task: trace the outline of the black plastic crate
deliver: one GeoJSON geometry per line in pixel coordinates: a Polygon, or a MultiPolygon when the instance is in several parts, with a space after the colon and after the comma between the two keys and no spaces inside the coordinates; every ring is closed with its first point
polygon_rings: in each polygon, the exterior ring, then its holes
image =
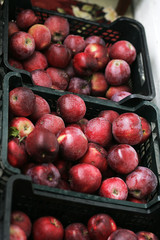
{"type": "MultiPolygon", "coordinates": [[[[84,100],[86,104],[87,110],[86,114],[86,118],[90,119],[97,116],[99,112],[103,110],[110,109],[114,110],[121,114],[125,112],[133,112],[147,119],[151,125],[152,129],[152,133],[149,139],[143,144],[136,148],[140,155],[142,165],[147,167],[151,169],[156,175],[158,179],[158,187],[149,200],[146,204],[142,204],[119,200],[104,198],[97,195],[86,194],[72,191],[55,188],[34,184],[35,188],[41,190],[42,192],[46,192],[50,191],[57,194],[62,195],[66,198],[73,197],[78,202],[91,202],[95,206],[97,205],[105,207],[116,212],[119,211],[125,211],[126,215],[130,213],[131,217],[130,221],[136,222],[147,227],[154,227],[156,223],[159,214],[160,204],[160,182],[159,175],[160,171],[159,138],[160,134],[159,111],[157,107],[147,101],[142,102],[138,106],[130,108],[126,106],[122,106],[110,101],[106,102],[105,100],[101,101],[101,105],[97,99],[97,101],[85,96],[81,96],[84,100]]],[[[20,86],[26,86],[31,89],[34,93],[39,95],[43,97],[47,100],[50,105],[52,111],[55,111],[57,99],[61,96],[65,94],[65,92],[56,91],[52,91],[51,89],[37,86],[33,86],[31,82],[30,84],[18,73],[9,72],[5,75],[3,83],[3,90],[2,121],[2,145],[1,154],[2,158],[1,162],[1,167],[3,171],[3,178],[6,182],[10,176],[14,175],[21,174],[20,169],[12,167],[7,160],[8,133],[9,109],[9,91],[14,88],[20,86]]],[[[127,217],[127,216],[124,216],[124,220],[127,217]]]]}
{"type": "Polygon", "coordinates": [[[160,232],[158,226],[158,221],[160,216],[152,222],[152,217],[149,217],[144,226],[144,222],[143,215],[129,211],[125,211],[120,208],[115,210],[114,207],[110,208],[106,205],[98,203],[95,206],[94,203],[90,201],[78,201],[73,197],[68,197],[54,193],[48,190],[48,192],[41,191],[40,189],[37,190],[28,177],[21,175],[13,176],[9,179],[6,188],[4,208],[4,217],[1,222],[2,234],[2,240],[9,240],[9,234],[10,218],[12,210],[20,210],[25,212],[30,218],[33,223],[37,218],[48,215],[53,216],[60,220],[64,227],[74,222],[80,222],[86,225],[89,218],[95,214],[100,213],[105,213],[110,215],[115,221],[118,227],[127,228],[135,232],[142,231],[142,230],[151,231],[160,237],[160,232]]]}
{"type": "Polygon", "coordinates": [[[91,21],[85,20],[81,18],[77,18],[73,16],[61,14],[56,12],[50,11],[43,9],[32,7],[30,1],[10,0],[5,1],[3,16],[4,21],[3,52],[3,61],[6,71],[12,71],[19,72],[26,75],[30,78],[30,73],[24,70],[17,69],[11,66],[8,62],[8,22],[11,20],[16,19],[17,14],[21,9],[32,8],[35,12],[39,19],[40,23],[43,23],[46,18],[51,15],[59,15],[64,17],[68,19],[70,26],[70,34],[80,35],[85,38],[92,35],[98,35],[105,40],[106,44],[111,45],[119,40],[127,40],[131,42],[135,47],[137,52],[137,57],[135,61],[131,67],[131,78],[130,85],[132,89],[132,94],[119,102],[119,104],[134,106],[143,100],[151,101],[155,96],[155,90],[150,61],[147,43],[145,32],[145,30],[142,24],[136,20],[124,17],[121,17],[109,24],[101,24],[91,21]]]}

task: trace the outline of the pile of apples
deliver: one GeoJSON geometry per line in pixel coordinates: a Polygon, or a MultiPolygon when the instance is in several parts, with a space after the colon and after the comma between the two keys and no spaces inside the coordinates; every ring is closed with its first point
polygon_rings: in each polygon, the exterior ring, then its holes
{"type": "Polygon", "coordinates": [[[35,93],[29,88],[22,86],[10,90],[9,95],[9,109],[10,113],[9,128],[8,153],[8,163],[14,167],[21,169],[21,172],[31,177],[34,183],[67,190],[84,193],[98,195],[103,197],[121,200],[126,200],[143,203],[146,203],[151,194],[155,191],[158,183],[155,173],[150,169],[141,165],[141,159],[135,147],[147,141],[151,134],[151,127],[149,122],[144,118],[133,112],[127,112],[120,114],[113,110],[104,110],[99,112],[96,117],[86,118],[87,107],[85,101],[78,95],[70,93],[59,96],[55,104],[55,111],[52,111],[49,104],[45,98],[35,93]]]}
{"type": "Polygon", "coordinates": [[[9,46],[9,56],[8,61],[10,65],[16,68],[23,69],[31,73],[31,77],[35,85],[82,94],[99,97],[100,98],[109,99],[117,102],[130,95],[131,95],[132,91],[129,81],[131,76],[131,66],[136,58],[136,49],[129,41],[123,40],[119,40],[109,47],[102,37],[94,35],[89,36],[85,38],[79,35],[75,35],[71,33],[70,25],[67,19],[61,16],[52,15],[46,18],[43,23],[39,23],[39,19],[31,9],[25,9],[18,14],[15,21],[10,21],[8,26],[9,46]]]}
{"type": "MultiPolygon", "coordinates": [[[[77,222],[71,223],[66,226],[58,219],[53,216],[45,216],[37,218],[32,224],[30,217],[23,211],[16,210],[11,212],[10,239],[11,240],[19,239],[24,240],[28,240],[31,235],[33,240],[46,240],[50,239],[55,240],[111,240],[123,240],[121,239],[130,240],[140,240],[147,239],[158,240],[158,237],[153,233],[149,231],[140,231],[135,233],[131,230],[124,228],[119,227],[111,216],[105,213],[99,213],[92,216],[87,220],[87,225],[81,222],[77,222]]],[[[61,218],[63,219],[63,215],[61,218]]]]}

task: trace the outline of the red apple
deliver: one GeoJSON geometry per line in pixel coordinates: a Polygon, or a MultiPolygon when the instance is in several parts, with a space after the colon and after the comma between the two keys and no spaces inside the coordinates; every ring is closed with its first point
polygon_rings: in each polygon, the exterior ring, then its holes
{"type": "Polygon", "coordinates": [[[127,113],[120,114],[120,116],[114,120],[114,121],[112,124],[112,132],[114,137],[119,143],[123,143],[131,145],[135,145],[139,143],[140,143],[143,134],[142,130],[141,121],[140,117],[135,113],[129,112],[125,112],[127,113]]]}
{"type": "Polygon", "coordinates": [[[127,201],[130,201],[131,202],[144,204],[148,202],[147,201],[146,199],[139,199],[129,196],[128,195],[127,201]]]}
{"type": "Polygon", "coordinates": [[[35,24],[33,25],[29,28],[28,33],[34,38],[35,42],[35,48],[38,50],[43,50],[49,46],[51,42],[51,34],[49,29],[43,24],[35,24]]]}
{"type": "Polygon", "coordinates": [[[55,89],[62,90],[66,90],[69,82],[69,77],[67,73],[64,70],[57,68],[50,67],[46,69],[46,71],[50,77],[52,81],[52,88],[55,89]]]}
{"type": "Polygon", "coordinates": [[[83,51],[86,46],[86,45],[85,41],[83,37],[79,35],[75,35],[71,34],[67,36],[64,40],[63,44],[68,47],[71,51],[74,56],[76,54],[83,51]]]}
{"type": "Polygon", "coordinates": [[[88,230],[90,238],[94,240],[107,240],[108,238],[112,233],[112,232],[116,231],[117,227],[115,222],[111,216],[107,214],[103,213],[99,213],[97,214],[92,216],[88,221],[88,230]]]}
{"type": "Polygon", "coordinates": [[[115,93],[123,91],[126,91],[131,93],[131,88],[127,85],[122,85],[118,86],[109,86],[109,87],[106,92],[105,96],[109,99],[111,99],[111,98],[115,93]]]}
{"type": "Polygon", "coordinates": [[[65,180],[64,179],[60,179],[60,180],[56,188],[62,189],[65,190],[71,190],[69,183],[65,180]]]}
{"type": "Polygon", "coordinates": [[[106,45],[105,40],[104,42],[103,38],[100,37],[95,35],[92,35],[88,37],[85,39],[86,46],[87,45],[91,43],[96,43],[100,44],[104,46],[106,45]]]}
{"type": "Polygon", "coordinates": [[[25,233],[27,237],[29,237],[31,233],[32,224],[31,221],[30,217],[24,212],[19,210],[14,210],[16,211],[12,211],[11,214],[11,224],[19,226],[25,233]]]}
{"type": "Polygon", "coordinates": [[[26,117],[30,115],[34,110],[35,101],[36,101],[35,95],[32,90],[26,87],[17,87],[12,90],[10,90],[9,95],[9,108],[12,114],[16,115],[14,116],[19,116],[26,117]]]}
{"type": "Polygon", "coordinates": [[[90,239],[88,233],[87,227],[82,223],[78,223],[80,222],[76,223],[72,223],[68,225],[65,229],[65,240],[88,240],[90,239]]]}
{"type": "Polygon", "coordinates": [[[129,195],[138,199],[142,199],[150,195],[156,189],[158,182],[157,178],[154,172],[150,169],[146,167],[140,166],[138,166],[134,171],[127,175],[126,179],[126,183],[128,187],[129,195]]]}
{"type": "Polygon", "coordinates": [[[74,77],[70,79],[68,86],[67,91],[74,93],[82,94],[86,95],[90,95],[91,91],[91,87],[89,82],[86,80],[78,77],[74,77]]]}
{"type": "Polygon", "coordinates": [[[25,174],[31,177],[33,183],[34,183],[51,187],[57,187],[59,183],[60,179],[60,174],[57,168],[51,163],[41,163],[43,164],[36,165],[29,168],[28,169],[25,174]]]}
{"type": "Polygon", "coordinates": [[[104,110],[100,111],[100,113],[98,115],[98,117],[104,117],[104,118],[112,123],[119,115],[119,113],[114,110],[104,110]]]}
{"type": "Polygon", "coordinates": [[[131,70],[129,65],[126,61],[119,59],[112,59],[114,60],[110,60],[105,69],[105,77],[108,83],[108,84],[118,86],[116,85],[120,85],[128,83],[131,74],[131,70]]]}
{"type": "Polygon", "coordinates": [[[153,233],[149,231],[140,231],[136,233],[136,234],[138,238],[138,240],[148,240],[146,239],[150,240],[148,239],[153,240],[158,240],[158,237],[153,233]]]}
{"type": "Polygon", "coordinates": [[[87,45],[84,51],[85,52],[89,54],[94,58],[97,60],[98,66],[98,70],[105,68],[107,64],[109,61],[109,56],[108,51],[106,47],[100,44],[96,43],[91,43],[87,45]]]}
{"type": "Polygon", "coordinates": [[[53,44],[53,43],[46,49],[45,54],[45,55],[50,66],[57,68],[62,68],[60,69],[67,67],[71,59],[71,50],[69,48],[62,44],[57,43],[53,44]]]}
{"type": "Polygon", "coordinates": [[[12,225],[11,223],[9,230],[9,240],[18,240],[16,239],[21,240],[27,240],[27,237],[25,233],[19,226],[15,225],[12,225]]]}
{"type": "Polygon", "coordinates": [[[18,134],[17,136],[21,138],[26,137],[27,137],[30,132],[32,132],[33,128],[34,130],[34,125],[28,118],[24,117],[16,117],[14,118],[10,121],[9,126],[13,131],[16,127],[17,132],[18,130],[18,134]]]}
{"type": "Polygon", "coordinates": [[[63,41],[69,33],[70,29],[70,26],[68,21],[67,18],[61,17],[62,16],[58,16],[54,15],[56,16],[50,16],[45,20],[44,25],[48,27],[51,33],[53,43],[54,42],[63,41]]]}
{"type": "Polygon", "coordinates": [[[30,133],[26,139],[25,143],[25,147],[28,154],[37,162],[52,162],[57,156],[59,149],[59,145],[56,137],[52,132],[47,129],[42,127],[43,128],[34,128],[34,130],[30,133]]]}
{"type": "Polygon", "coordinates": [[[25,10],[21,10],[18,14],[16,18],[16,22],[19,28],[23,30],[26,30],[31,26],[37,23],[38,23],[38,18],[35,14],[33,10],[29,9],[23,9],[25,10]]]}
{"type": "Polygon", "coordinates": [[[48,73],[44,70],[38,69],[31,72],[31,74],[32,80],[35,85],[46,87],[51,88],[52,86],[52,80],[48,73]]]}
{"type": "Polygon", "coordinates": [[[90,80],[91,86],[91,95],[94,96],[104,96],[106,91],[108,87],[108,84],[103,73],[99,72],[95,72],[97,73],[93,73],[93,75],[92,75],[90,80]]]}
{"type": "Polygon", "coordinates": [[[118,92],[114,94],[111,98],[112,101],[117,102],[118,102],[127,97],[131,95],[131,93],[126,91],[120,91],[122,92],[118,92]]]}
{"type": "Polygon", "coordinates": [[[108,238],[107,240],[118,240],[122,239],[129,240],[138,240],[138,238],[136,234],[132,231],[127,229],[118,229],[112,233],[108,238]]]}
{"type": "Polygon", "coordinates": [[[95,72],[98,70],[98,64],[96,59],[88,53],[86,52],[79,52],[81,53],[77,53],[73,58],[73,66],[75,71],[78,76],[90,76],[95,72]]]}
{"type": "Polygon", "coordinates": [[[80,163],[71,167],[69,171],[69,178],[70,186],[73,191],[75,191],[83,193],[89,193],[89,194],[93,193],[97,191],[101,184],[102,177],[101,173],[98,168],[90,164],[84,163],[80,163]]]}
{"type": "Polygon", "coordinates": [[[81,129],[84,133],[85,129],[85,128],[88,122],[88,119],[84,118],[80,119],[77,123],[81,128],[81,129]]]}
{"type": "Polygon", "coordinates": [[[143,134],[142,139],[140,143],[143,143],[147,141],[151,135],[152,131],[151,126],[147,119],[143,117],[140,116],[142,128],[143,134]]]}
{"type": "Polygon", "coordinates": [[[42,97],[36,94],[35,95],[35,102],[32,114],[31,113],[30,118],[33,119],[31,120],[35,122],[41,117],[45,114],[47,114],[51,113],[50,105],[49,104],[45,99],[45,98],[42,97]]]}
{"type": "Polygon", "coordinates": [[[111,149],[108,153],[107,161],[111,168],[116,172],[122,174],[128,174],[131,172],[138,166],[139,162],[139,158],[137,153],[135,149],[131,146],[127,144],[118,144],[111,148],[111,149]]]}
{"type": "Polygon", "coordinates": [[[72,57],[69,63],[65,69],[64,67],[64,71],[68,74],[69,78],[75,77],[76,74],[73,66],[73,60],[72,57]]]}
{"type": "Polygon", "coordinates": [[[59,116],[60,116],[63,118],[64,122],[69,123],[75,123],[84,117],[86,113],[86,105],[84,101],[80,96],[72,94],[65,94],[58,98],[57,103],[57,110],[56,110],[59,116]]]}
{"type": "Polygon", "coordinates": [[[129,63],[127,64],[131,64],[135,61],[136,55],[136,50],[132,43],[128,41],[124,40],[120,40],[122,41],[118,41],[113,44],[110,48],[110,50],[109,55],[111,59],[121,59],[125,60],[125,61],[129,63]]]}
{"type": "Polygon", "coordinates": [[[87,137],[89,142],[97,143],[103,147],[105,147],[109,144],[112,139],[112,126],[110,122],[104,118],[102,117],[95,117],[88,121],[87,125],[86,125],[84,133],[85,133],[86,137],[87,137]],[[93,130],[94,128],[94,132],[93,130]]]}
{"type": "Polygon", "coordinates": [[[86,137],[83,132],[79,129],[74,127],[66,127],[65,129],[61,131],[57,138],[59,145],[59,150],[62,157],[71,161],[75,161],[79,159],[86,153],[88,146],[88,142],[86,137]]]}
{"type": "Polygon", "coordinates": [[[35,49],[35,43],[34,39],[29,33],[21,31],[15,33],[10,37],[9,42],[9,51],[15,59],[20,60],[24,60],[28,58],[34,53],[35,49]]]}
{"type": "Polygon", "coordinates": [[[15,59],[11,57],[9,57],[8,61],[11,66],[15,68],[22,69],[23,69],[23,67],[22,63],[18,60],[15,59]]]}
{"type": "Polygon", "coordinates": [[[8,38],[12,37],[10,36],[17,32],[20,31],[15,21],[9,21],[8,26],[8,38]]]}
{"type": "Polygon", "coordinates": [[[126,183],[121,178],[117,177],[112,177],[103,181],[100,188],[99,192],[100,196],[113,199],[122,200],[126,200],[128,195],[128,189],[126,183]]]}
{"type": "Polygon", "coordinates": [[[58,156],[56,160],[55,159],[54,164],[59,171],[61,176],[61,180],[62,179],[66,181],[68,181],[69,175],[69,170],[72,165],[72,163],[68,161],[64,158],[64,159],[59,156],[58,156]]]}
{"type": "Polygon", "coordinates": [[[64,229],[62,223],[56,218],[52,216],[43,216],[45,217],[41,217],[36,220],[33,225],[33,239],[36,240],[45,240],[49,239],[56,240],[63,240],[64,233],[64,229]]]}
{"type": "Polygon", "coordinates": [[[80,160],[79,162],[82,163],[86,163],[91,164],[98,168],[101,172],[102,173],[106,171],[107,169],[108,164],[107,160],[107,156],[108,154],[106,150],[104,148],[97,144],[93,143],[89,143],[88,146],[87,152],[84,155],[80,160]]]}
{"type": "Polygon", "coordinates": [[[33,56],[31,56],[24,61],[23,62],[23,66],[26,71],[31,72],[38,69],[42,69],[43,70],[47,68],[48,66],[47,60],[45,56],[42,52],[38,51],[33,51],[35,52],[31,55],[33,56]]]}
{"type": "Polygon", "coordinates": [[[65,125],[63,119],[61,117],[51,114],[44,114],[43,116],[39,118],[35,125],[36,128],[40,128],[42,127],[47,129],[57,136],[57,134],[65,128],[65,125]]]}
{"type": "Polygon", "coordinates": [[[25,148],[24,142],[19,140],[18,138],[13,138],[8,141],[8,153],[7,157],[8,161],[9,164],[14,167],[19,168],[24,167],[22,166],[28,162],[28,156],[26,151],[25,148]]]}

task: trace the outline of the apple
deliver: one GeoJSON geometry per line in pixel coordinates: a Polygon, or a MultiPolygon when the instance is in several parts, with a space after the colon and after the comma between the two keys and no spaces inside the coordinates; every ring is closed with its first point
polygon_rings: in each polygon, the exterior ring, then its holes
{"type": "Polygon", "coordinates": [[[90,83],[86,80],[79,77],[74,77],[70,79],[68,86],[67,91],[74,93],[82,94],[86,95],[90,95],[91,93],[91,88],[90,83]]]}
{"type": "Polygon", "coordinates": [[[108,85],[108,84],[103,73],[99,72],[95,72],[97,73],[93,73],[90,79],[91,89],[91,95],[94,96],[104,96],[106,91],[107,91],[108,85]]]}
{"type": "Polygon", "coordinates": [[[27,237],[25,233],[19,226],[11,224],[9,230],[9,240],[18,240],[16,239],[23,240],[27,240],[27,237]]]}
{"type": "Polygon", "coordinates": [[[100,196],[113,199],[122,200],[126,200],[128,196],[128,189],[126,184],[123,179],[122,179],[118,177],[113,177],[106,179],[102,182],[99,192],[100,196]]]}
{"type": "Polygon", "coordinates": [[[20,69],[23,69],[23,67],[22,63],[18,60],[15,59],[11,57],[9,57],[8,60],[8,62],[12,67],[20,69]]]}
{"type": "Polygon", "coordinates": [[[31,77],[34,84],[40,86],[51,88],[52,86],[52,80],[49,74],[44,70],[40,69],[36,69],[36,70],[31,71],[31,77]]]}
{"type": "Polygon", "coordinates": [[[95,58],[98,64],[98,70],[104,69],[108,63],[109,61],[109,56],[107,48],[101,44],[95,43],[89,43],[91,44],[87,44],[86,49],[85,47],[84,52],[88,53],[89,54],[94,58],[95,58]]]}
{"type": "Polygon", "coordinates": [[[64,40],[63,44],[69,48],[71,51],[73,56],[74,55],[78,53],[81,52],[85,49],[86,45],[85,41],[83,37],[79,35],[69,34],[64,40]]]}
{"type": "Polygon", "coordinates": [[[62,117],[65,123],[75,123],[84,117],[86,113],[86,105],[84,101],[80,96],[72,94],[65,94],[61,96],[60,96],[57,101],[57,109],[56,111],[59,116],[62,117]]]}
{"type": "Polygon", "coordinates": [[[125,60],[128,64],[132,64],[135,61],[136,57],[136,50],[132,43],[128,41],[124,40],[122,40],[115,42],[110,48],[110,50],[109,55],[111,59],[121,59],[125,60]]]}
{"type": "Polygon", "coordinates": [[[15,33],[20,31],[20,29],[18,27],[16,22],[12,20],[13,21],[9,21],[8,26],[8,38],[12,37],[10,36],[13,35],[15,33]]]}
{"type": "Polygon", "coordinates": [[[86,153],[88,146],[88,141],[86,137],[83,132],[79,129],[74,127],[66,127],[65,129],[61,131],[57,138],[59,145],[59,151],[62,157],[69,160],[70,161],[75,161],[79,159],[86,153]]]}
{"type": "Polygon", "coordinates": [[[98,115],[98,117],[104,117],[104,118],[112,123],[119,115],[120,114],[116,111],[114,110],[104,110],[100,111],[100,113],[98,115]]]}
{"type": "Polygon", "coordinates": [[[138,240],[144,240],[149,239],[154,240],[158,240],[158,237],[153,233],[149,231],[140,231],[136,233],[136,234],[138,238],[138,240]]]}
{"type": "Polygon", "coordinates": [[[46,58],[44,54],[42,52],[38,51],[34,51],[34,53],[28,58],[23,61],[23,66],[26,71],[31,72],[35,70],[40,69],[44,70],[48,67],[48,63],[46,58]]]}
{"type": "Polygon", "coordinates": [[[37,21],[39,21],[37,16],[35,14],[33,10],[29,9],[23,9],[25,10],[21,10],[18,14],[16,18],[16,23],[19,28],[23,30],[26,30],[31,26],[37,23],[39,22],[37,21]]]}
{"type": "Polygon", "coordinates": [[[115,222],[113,218],[109,215],[104,213],[98,213],[89,218],[88,223],[88,230],[90,238],[94,240],[107,240],[108,238],[112,233],[112,232],[116,231],[117,227],[115,222]]]}
{"type": "Polygon", "coordinates": [[[80,119],[77,123],[81,128],[81,129],[84,133],[85,129],[85,128],[88,122],[88,119],[87,118],[84,118],[80,119]]]}
{"type": "Polygon", "coordinates": [[[49,163],[41,163],[41,164],[33,166],[30,167],[25,173],[26,175],[31,177],[33,183],[34,183],[51,187],[57,187],[60,180],[60,174],[58,170],[54,165],[55,164],[49,163]]]}
{"type": "Polygon", "coordinates": [[[28,30],[28,33],[34,38],[35,42],[35,48],[40,51],[45,49],[50,45],[51,41],[51,34],[49,29],[43,24],[36,24],[32,25],[28,30]]]}
{"type": "Polygon", "coordinates": [[[43,162],[52,162],[57,156],[59,149],[59,145],[56,136],[52,132],[45,128],[41,127],[42,128],[34,128],[34,129],[28,136],[25,141],[25,147],[27,152],[35,161],[40,163],[43,162]]]}
{"type": "Polygon", "coordinates": [[[44,216],[35,220],[35,222],[33,224],[33,239],[36,240],[45,240],[49,239],[56,240],[63,240],[64,233],[64,229],[62,223],[56,218],[52,216],[44,216]]]}
{"type": "Polygon", "coordinates": [[[69,77],[67,73],[62,69],[52,67],[48,67],[46,70],[46,71],[50,77],[52,81],[52,88],[55,89],[62,90],[66,90],[69,82],[69,77]]]}
{"type": "Polygon", "coordinates": [[[87,240],[91,239],[89,237],[87,228],[83,223],[75,222],[76,223],[72,223],[68,225],[65,229],[65,240],[87,240]]]}
{"type": "Polygon", "coordinates": [[[10,129],[11,127],[13,131],[16,127],[17,132],[18,130],[18,136],[16,137],[24,138],[22,137],[27,137],[30,132],[32,132],[33,128],[34,130],[34,125],[28,118],[24,117],[15,117],[10,121],[9,126],[10,129]]]}
{"type": "Polygon", "coordinates": [[[36,100],[35,95],[32,90],[26,87],[17,87],[11,90],[10,89],[9,96],[9,106],[10,112],[16,116],[19,116],[26,117],[33,113],[34,109],[35,102],[36,100]]]}
{"type": "Polygon", "coordinates": [[[29,237],[31,233],[32,224],[31,221],[30,217],[24,212],[19,210],[15,210],[11,212],[11,218],[10,222],[11,224],[19,226],[25,233],[27,237],[29,237]]]}
{"type": "Polygon", "coordinates": [[[120,85],[128,83],[129,79],[130,79],[131,71],[129,64],[125,61],[121,59],[112,59],[114,60],[110,60],[105,69],[105,77],[108,84],[118,86],[116,85],[120,85]]]}
{"type": "Polygon", "coordinates": [[[113,121],[112,126],[112,132],[114,137],[117,142],[126,144],[133,145],[139,144],[141,140],[143,135],[141,123],[141,120],[138,114],[130,112],[126,112],[126,113],[119,114],[121,115],[113,121]]]}
{"type": "Polygon", "coordinates": [[[54,15],[55,16],[50,16],[45,20],[44,25],[48,27],[51,33],[52,39],[53,42],[57,42],[62,41],[66,38],[70,31],[70,27],[69,23],[67,19],[63,17],[54,15]]]}
{"type": "Polygon", "coordinates": [[[64,179],[60,179],[60,180],[56,188],[62,189],[65,190],[71,190],[69,183],[65,180],[64,179]]]}
{"type": "Polygon", "coordinates": [[[44,114],[43,116],[38,119],[35,125],[36,128],[40,128],[42,127],[47,129],[57,136],[57,134],[65,128],[65,125],[63,119],[61,117],[51,114],[44,114]]]}
{"type": "Polygon", "coordinates": [[[131,95],[131,93],[126,91],[120,91],[122,92],[118,92],[114,94],[111,98],[112,101],[117,102],[121,101],[122,99],[126,98],[126,97],[131,95]]]}
{"type": "Polygon", "coordinates": [[[120,174],[128,174],[134,170],[138,166],[139,162],[139,157],[136,151],[131,145],[125,144],[117,144],[109,150],[107,159],[108,163],[112,169],[116,172],[120,174]]]}
{"type": "Polygon", "coordinates": [[[113,86],[113,85],[108,87],[108,88],[105,95],[108,99],[111,99],[114,94],[118,92],[124,91],[132,93],[130,92],[132,92],[131,88],[127,85],[123,84],[124,85],[117,86],[113,86]]]}
{"type": "Polygon", "coordinates": [[[104,118],[102,117],[97,117],[90,119],[87,124],[85,128],[84,132],[89,142],[92,142],[101,145],[102,147],[106,147],[110,142],[112,139],[112,126],[110,122],[104,118]],[[94,132],[93,130],[94,128],[94,132]]]}
{"type": "Polygon", "coordinates": [[[151,126],[147,119],[143,117],[140,116],[142,128],[143,134],[142,139],[140,143],[143,143],[147,141],[151,135],[152,131],[151,126]]]}
{"type": "Polygon", "coordinates": [[[64,68],[64,71],[68,74],[69,78],[75,77],[76,75],[73,65],[73,60],[72,57],[66,68],[64,68]]]}
{"type": "Polygon", "coordinates": [[[90,36],[85,39],[86,46],[87,45],[91,43],[96,43],[100,44],[104,46],[106,45],[105,41],[103,40],[104,39],[99,36],[93,35],[90,36]]]}
{"type": "Polygon", "coordinates": [[[90,76],[95,72],[98,70],[98,64],[96,59],[88,53],[86,52],[82,52],[75,54],[75,56],[73,58],[73,65],[75,72],[77,75],[82,77],[86,76],[90,76]]]}
{"type": "Polygon", "coordinates": [[[41,117],[45,114],[47,114],[51,113],[51,109],[49,104],[46,100],[46,99],[36,94],[35,95],[35,102],[32,114],[31,113],[30,117],[33,122],[35,122],[41,117]]]}
{"type": "Polygon", "coordinates": [[[10,37],[9,42],[9,51],[15,59],[20,60],[24,60],[28,58],[34,53],[35,49],[35,43],[34,39],[29,33],[22,31],[17,31],[19,32],[16,32],[10,37]]]}
{"type": "Polygon", "coordinates": [[[134,171],[127,175],[126,179],[126,183],[128,187],[128,189],[129,195],[133,197],[138,199],[142,199],[147,197],[153,192],[154,192],[157,186],[158,182],[157,178],[154,172],[150,169],[146,167],[142,166],[138,166],[134,171]]]}
{"type": "Polygon", "coordinates": [[[46,57],[49,65],[56,68],[62,68],[60,69],[67,67],[71,59],[71,50],[63,44],[57,43],[51,43],[49,47],[46,49],[45,54],[46,57]]]}
{"type": "Polygon", "coordinates": [[[54,164],[59,171],[61,176],[61,179],[67,181],[68,181],[69,175],[69,170],[72,165],[72,162],[68,161],[64,158],[64,159],[58,155],[57,159],[54,161],[54,164]]]}
{"type": "Polygon", "coordinates": [[[90,143],[89,142],[87,151],[80,160],[79,162],[82,163],[86,163],[91,164],[98,168],[101,172],[103,174],[107,169],[108,164],[107,157],[108,154],[106,150],[101,146],[97,144],[93,143],[90,143]]]}
{"type": "Polygon", "coordinates": [[[108,238],[107,240],[118,240],[122,239],[129,240],[138,240],[138,238],[136,234],[132,231],[128,229],[118,229],[112,233],[108,238]]]}
{"type": "Polygon", "coordinates": [[[14,167],[19,168],[24,167],[22,166],[28,162],[28,156],[26,151],[25,148],[24,142],[19,140],[18,138],[11,138],[13,139],[9,139],[8,144],[8,153],[7,157],[8,161],[9,164],[14,167]]]}
{"type": "Polygon", "coordinates": [[[90,194],[95,192],[99,189],[100,185],[101,185],[102,177],[100,170],[96,167],[90,164],[84,163],[78,163],[70,168],[69,173],[69,181],[71,189],[71,190],[83,193],[88,193],[90,194]]]}
{"type": "Polygon", "coordinates": [[[139,199],[129,196],[128,195],[127,201],[130,201],[131,202],[144,204],[148,202],[147,201],[146,199],[139,199]]]}

